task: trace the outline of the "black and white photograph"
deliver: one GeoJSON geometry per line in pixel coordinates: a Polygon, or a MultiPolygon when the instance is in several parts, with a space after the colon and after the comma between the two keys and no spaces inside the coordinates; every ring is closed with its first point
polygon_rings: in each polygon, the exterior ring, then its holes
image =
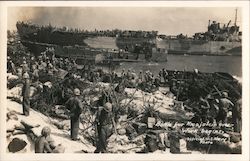
{"type": "Polygon", "coordinates": [[[243,154],[243,108],[249,108],[242,100],[244,82],[243,65],[243,53],[243,45],[245,30],[243,30],[243,6],[198,7],[172,6],[103,6],[96,6],[30,6],[7,6],[6,38],[6,59],[6,99],[5,114],[5,147],[2,147],[7,154],[65,153],[92,154],[100,153],[109,154],[192,154],[200,155],[209,154],[243,154]]]}

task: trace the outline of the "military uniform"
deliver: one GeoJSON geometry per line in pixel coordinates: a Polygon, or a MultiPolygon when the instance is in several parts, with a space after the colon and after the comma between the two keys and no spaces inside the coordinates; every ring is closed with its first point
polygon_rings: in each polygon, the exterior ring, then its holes
{"type": "Polygon", "coordinates": [[[229,110],[230,106],[231,106],[235,105],[226,97],[228,96],[223,96],[225,97],[221,98],[219,102],[220,102],[219,105],[219,112],[216,120],[217,122],[222,121],[222,123],[227,123],[227,114],[229,110]]]}
{"type": "Polygon", "coordinates": [[[98,112],[97,117],[97,121],[96,119],[97,125],[98,139],[97,146],[95,152],[95,153],[99,153],[99,152],[103,153],[107,152],[107,148],[106,150],[107,144],[107,140],[112,134],[113,130],[112,117],[113,119],[112,112],[113,111],[108,111],[108,110],[104,108],[98,112]]]}
{"type": "Polygon", "coordinates": [[[22,90],[23,102],[22,101],[23,110],[23,114],[27,116],[29,115],[30,101],[30,84],[29,80],[25,80],[22,90]]]}
{"type": "Polygon", "coordinates": [[[29,72],[29,67],[27,63],[23,63],[22,66],[22,72],[24,73],[29,72]]]}
{"type": "Polygon", "coordinates": [[[208,114],[210,107],[210,106],[207,100],[206,100],[202,98],[201,97],[200,101],[199,105],[200,103],[201,117],[201,121],[203,122],[207,122],[208,120],[208,114]]]}
{"type": "Polygon", "coordinates": [[[234,126],[234,132],[241,132],[242,124],[241,126],[242,119],[241,115],[242,111],[242,99],[239,99],[236,103],[236,104],[232,110],[232,119],[234,126]]]}
{"type": "Polygon", "coordinates": [[[66,103],[66,108],[70,110],[71,128],[71,139],[73,140],[77,140],[78,133],[79,129],[80,115],[82,111],[82,103],[78,97],[77,96],[73,96],[75,97],[71,97],[66,103]]]}

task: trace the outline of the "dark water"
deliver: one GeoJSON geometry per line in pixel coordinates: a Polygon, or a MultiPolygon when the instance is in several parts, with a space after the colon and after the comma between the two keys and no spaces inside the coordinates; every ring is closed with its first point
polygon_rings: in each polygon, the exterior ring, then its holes
{"type": "Polygon", "coordinates": [[[185,56],[181,55],[168,55],[168,62],[150,62],[128,63],[121,63],[121,65],[115,70],[119,72],[124,68],[126,69],[124,70],[130,69],[135,70],[137,73],[140,69],[144,71],[149,70],[153,72],[154,74],[158,74],[159,70],[163,68],[165,68],[169,70],[182,70],[186,69],[186,71],[193,71],[196,67],[199,71],[204,72],[225,72],[235,76],[242,77],[242,61],[241,56],[207,56],[189,55],[185,56]]]}

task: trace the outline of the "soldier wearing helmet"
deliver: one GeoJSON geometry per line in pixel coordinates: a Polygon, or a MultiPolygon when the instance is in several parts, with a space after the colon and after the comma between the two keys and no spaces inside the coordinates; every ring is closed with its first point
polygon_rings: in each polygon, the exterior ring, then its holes
{"type": "Polygon", "coordinates": [[[29,75],[27,72],[23,74],[24,83],[23,85],[22,92],[23,100],[22,104],[23,108],[23,113],[26,117],[27,116],[29,115],[30,101],[30,86],[29,75]]]}
{"type": "Polygon", "coordinates": [[[100,107],[99,111],[98,111],[96,119],[97,125],[98,141],[96,147],[95,153],[104,153],[108,151],[106,149],[107,145],[107,140],[112,134],[113,130],[112,121],[113,121],[112,104],[108,102],[102,107],[100,107]]]}
{"type": "Polygon", "coordinates": [[[222,95],[221,99],[219,101],[219,111],[218,115],[216,119],[217,122],[222,121],[222,123],[227,123],[227,114],[230,108],[231,108],[235,105],[229,100],[228,95],[228,93],[227,92],[223,92],[222,95]]]}
{"type": "Polygon", "coordinates": [[[80,99],[80,90],[77,88],[75,88],[74,91],[74,96],[71,97],[66,103],[66,108],[70,111],[71,127],[71,139],[74,140],[78,140],[79,123],[80,121],[80,115],[82,111],[83,107],[82,103],[80,99]]]}
{"type": "Polygon", "coordinates": [[[35,139],[35,153],[63,153],[65,151],[65,147],[60,144],[57,145],[57,147],[53,138],[52,138],[50,134],[51,134],[51,130],[50,127],[46,126],[42,128],[41,135],[35,139]]]}
{"type": "Polygon", "coordinates": [[[29,67],[26,61],[23,61],[22,66],[21,64],[22,68],[22,72],[24,73],[29,72],[29,67]]]}
{"type": "Polygon", "coordinates": [[[51,138],[50,133],[51,135],[51,131],[50,127],[46,126],[42,128],[41,134],[35,141],[35,153],[52,153],[53,151],[56,147],[54,140],[51,138]]]}

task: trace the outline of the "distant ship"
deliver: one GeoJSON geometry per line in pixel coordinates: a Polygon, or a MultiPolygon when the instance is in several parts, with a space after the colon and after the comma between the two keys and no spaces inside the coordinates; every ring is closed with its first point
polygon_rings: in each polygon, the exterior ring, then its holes
{"type": "Polygon", "coordinates": [[[241,55],[242,49],[242,42],[241,44],[242,37],[242,33],[239,29],[239,27],[237,24],[237,10],[236,8],[235,17],[235,21],[233,25],[231,25],[231,20],[226,24],[217,23],[216,21],[211,21],[209,20],[208,24],[207,31],[203,33],[195,33],[192,38],[188,38],[188,37],[182,34],[176,35],[178,36],[173,36],[159,35],[157,40],[157,46],[160,48],[165,48],[169,54],[175,54],[196,55],[194,54],[201,55],[241,55]]]}
{"type": "Polygon", "coordinates": [[[241,36],[242,38],[242,32],[239,31],[239,26],[235,25],[231,26],[228,25],[232,22],[230,20],[228,24],[221,27],[221,24],[214,21],[213,21],[211,25],[209,20],[208,31],[204,33],[195,33],[195,34],[192,38],[188,38],[188,37],[182,34],[175,36],[171,36],[159,35],[158,37],[157,46],[160,48],[165,48],[168,52],[170,54],[197,55],[241,55],[242,49],[241,36]]]}
{"type": "Polygon", "coordinates": [[[29,23],[21,22],[17,22],[16,26],[21,39],[22,44],[27,47],[32,53],[39,54],[47,48],[53,47],[56,55],[64,57],[72,57],[83,60],[95,60],[97,56],[100,57],[100,53],[104,59],[110,59],[113,61],[157,61],[167,61],[167,54],[198,55],[241,55],[241,47],[242,49],[241,37],[242,33],[236,23],[237,19],[237,11],[236,9],[235,23],[230,26],[231,20],[226,24],[223,25],[215,21],[209,22],[207,31],[203,33],[195,33],[192,37],[188,37],[182,34],[175,36],[159,35],[157,31],[145,31],[117,30],[119,29],[100,31],[101,30],[90,31],[78,29],[69,29],[66,27],[60,28],[49,25],[45,26],[41,26],[29,23]]]}

